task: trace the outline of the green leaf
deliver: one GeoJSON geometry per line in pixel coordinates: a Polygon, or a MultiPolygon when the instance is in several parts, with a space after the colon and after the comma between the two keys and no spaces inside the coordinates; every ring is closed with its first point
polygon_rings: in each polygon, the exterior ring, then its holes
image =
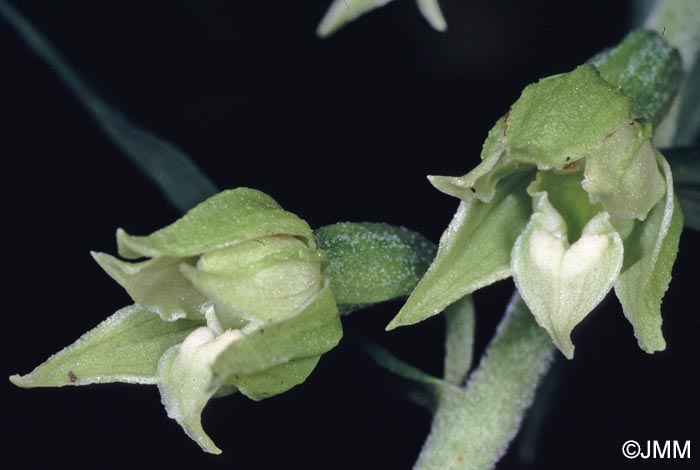
{"type": "Polygon", "coordinates": [[[120,228],[117,232],[119,254],[125,258],[154,257],[192,257],[208,251],[233,245],[240,242],[270,235],[286,234],[296,236],[305,241],[310,248],[314,248],[313,235],[307,223],[295,215],[285,211],[269,196],[259,191],[247,187],[224,191],[210,198],[198,205],[174,223],[146,236],[130,236],[120,228]]]}
{"type": "Polygon", "coordinates": [[[213,375],[212,364],[223,350],[242,337],[240,330],[229,330],[217,337],[208,327],[201,327],[192,332],[182,343],[167,350],[159,361],[157,373],[159,391],[168,416],[180,424],[188,436],[198,443],[204,451],[215,454],[221,454],[220,450],[203,430],[201,423],[201,414],[208,401],[215,394],[216,389],[210,387],[213,375]]]}
{"type": "Polygon", "coordinates": [[[0,16],[10,23],[25,42],[58,76],[66,86],[76,97],[111,140],[137,168],[154,181],[168,201],[179,210],[184,212],[199,202],[217,192],[216,186],[185,153],[174,145],[133,124],[121,113],[102,99],[89,88],[86,83],[68,64],[34,26],[6,2],[2,1],[0,5],[0,16]]]}
{"type": "Polygon", "coordinates": [[[431,386],[432,391],[434,386],[440,388],[452,385],[445,381],[435,377],[411,365],[395,356],[387,350],[368,340],[364,340],[360,344],[363,350],[380,366],[394,374],[405,379],[431,386]]]}
{"type": "Polygon", "coordinates": [[[445,380],[457,386],[461,386],[472,364],[475,326],[475,317],[474,308],[471,296],[466,296],[445,309],[446,328],[444,374],[445,380]]]}
{"type": "Polygon", "coordinates": [[[264,371],[293,360],[316,357],[335,347],[342,335],[342,330],[337,309],[333,295],[327,283],[310,303],[299,311],[296,315],[261,326],[249,333],[240,341],[234,343],[219,355],[214,364],[215,377],[214,386],[249,375],[264,371]]]}
{"type": "Polygon", "coordinates": [[[615,131],[620,125],[634,117],[630,100],[621,92],[601,78],[593,65],[585,64],[571,72],[548,77],[526,87],[519,98],[512,106],[507,116],[506,134],[509,157],[518,161],[536,164],[539,169],[549,169],[571,163],[586,156],[592,150],[598,147],[608,135],[615,131]]]}
{"type": "Polygon", "coordinates": [[[680,87],[683,73],[679,52],[671,46],[659,35],[652,31],[639,29],[629,33],[620,44],[593,57],[590,61],[599,70],[601,77],[613,85],[620,88],[632,101],[636,114],[656,126],[667,113],[680,87]]]}
{"type": "Polygon", "coordinates": [[[192,264],[195,260],[189,259],[162,257],[136,263],[125,262],[104,253],[91,252],[94,259],[104,270],[111,277],[123,287],[135,302],[160,315],[164,321],[173,321],[181,318],[198,319],[204,319],[202,310],[208,301],[182,274],[179,265],[185,263],[192,264]]]}
{"type": "Polygon", "coordinates": [[[655,155],[656,151],[648,140],[649,135],[643,127],[632,121],[623,125],[605,140],[603,144],[586,159],[584,186],[592,202],[600,202],[611,215],[629,219],[636,218],[642,220],[663,196],[665,189],[664,179],[659,170],[655,155]]]}
{"type": "Polygon", "coordinates": [[[387,329],[417,323],[441,312],[449,305],[473,291],[511,275],[510,259],[513,243],[527,223],[531,211],[530,199],[525,190],[533,175],[529,172],[521,172],[502,179],[491,202],[484,203],[475,198],[461,203],[450,224],[442,235],[436,258],[399,313],[388,325],[387,329]]]}
{"type": "Polygon", "coordinates": [[[137,304],[121,309],[94,328],[80,337],[76,342],[55,354],[29,374],[23,376],[13,375],[9,380],[16,385],[27,388],[119,382],[146,384],[155,384],[157,363],[164,351],[182,340],[203,322],[184,320],[169,322],[162,321],[157,314],[149,311],[137,304]]]}
{"type": "Polygon", "coordinates": [[[625,256],[623,268],[615,285],[615,292],[622,305],[624,314],[633,326],[640,348],[649,353],[665,349],[665,342],[661,329],[661,302],[671,280],[671,270],[677,254],[679,240],[683,225],[683,216],[674,198],[672,177],[670,167],[661,154],[657,152],[657,158],[666,179],[666,196],[651,212],[644,222],[638,223],[631,235],[625,242],[625,256]]]}
{"type": "Polygon", "coordinates": [[[324,273],[330,280],[334,295],[341,309],[347,311],[351,305],[376,303],[408,295],[425,272],[435,253],[435,246],[421,235],[405,228],[381,223],[339,223],[319,228],[314,234],[319,247],[327,252],[329,261],[324,273]]]}
{"type": "Polygon", "coordinates": [[[623,256],[623,246],[619,235],[610,223],[608,214],[603,212],[591,219],[582,230],[581,237],[571,245],[567,241],[567,223],[550,203],[546,191],[533,194],[534,213],[528,225],[514,245],[512,255],[513,275],[517,288],[539,324],[547,330],[556,345],[568,359],[573,357],[574,349],[570,336],[572,330],[605,296],[611,288],[621,269],[623,256]]]}

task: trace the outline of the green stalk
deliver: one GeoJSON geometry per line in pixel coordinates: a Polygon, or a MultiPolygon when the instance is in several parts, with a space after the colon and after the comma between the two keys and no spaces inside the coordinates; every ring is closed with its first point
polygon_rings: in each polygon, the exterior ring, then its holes
{"type": "Polygon", "coordinates": [[[414,468],[418,470],[485,469],[493,468],[495,464],[505,452],[509,443],[517,433],[524,413],[531,404],[540,379],[549,368],[554,347],[545,330],[538,326],[520,296],[516,292],[494,338],[478,368],[472,375],[465,388],[459,389],[444,388],[433,421],[431,432],[414,468]]]}

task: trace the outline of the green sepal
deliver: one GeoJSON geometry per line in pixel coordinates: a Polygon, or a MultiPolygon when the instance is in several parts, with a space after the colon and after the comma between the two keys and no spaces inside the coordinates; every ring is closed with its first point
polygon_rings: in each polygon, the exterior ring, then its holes
{"type": "Polygon", "coordinates": [[[628,34],[620,44],[591,58],[590,62],[597,67],[603,79],[621,89],[623,93],[631,99],[636,114],[656,126],[667,113],[680,87],[683,75],[680,53],[655,32],[646,30],[635,30],[628,34]]]}
{"type": "Polygon", "coordinates": [[[285,211],[269,196],[259,191],[248,188],[237,188],[219,193],[196,206],[175,222],[147,236],[130,236],[120,228],[117,232],[118,251],[121,256],[131,259],[142,257],[192,257],[208,251],[233,245],[240,242],[271,235],[287,234],[300,238],[311,248],[315,247],[312,233],[307,223],[292,213],[285,211]]]}
{"type": "Polygon", "coordinates": [[[664,179],[659,170],[655,155],[656,151],[649,141],[651,134],[649,127],[633,121],[622,125],[611,135],[586,159],[584,186],[592,202],[600,202],[612,216],[629,219],[636,218],[642,221],[663,196],[665,189],[664,179]]]}
{"type": "Polygon", "coordinates": [[[241,377],[261,372],[298,359],[317,357],[336,346],[343,334],[337,307],[332,293],[327,282],[314,298],[295,315],[258,327],[245,335],[243,339],[233,344],[219,355],[213,366],[215,374],[212,386],[216,388],[223,383],[235,382],[241,377]]]}
{"type": "Polygon", "coordinates": [[[401,310],[387,326],[388,330],[401,326],[417,323],[441,312],[449,305],[475,290],[507,277],[511,275],[510,259],[513,243],[525,226],[531,213],[531,200],[525,189],[533,176],[533,172],[520,172],[503,179],[499,184],[492,200],[488,204],[474,198],[466,202],[462,201],[450,224],[441,237],[437,255],[425,275],[418,284],[401,310]]]}
{"type": "Polygon", "coordinates": [[[189,437],[199,444],[204,451],[215,454],[221,454],[220,450],[203,430],[201,423],[201,414],[208,401],[218,390],[210,387],[213,374],[211,366],[221,351],[240,339],[243,334],[238,330],[229,330],[218,336],[209,328],[201,327],[192,332],[182,343],[172,347],[165,352],[159,362],[157,371],[159,391],[168,416],[178,422],[189,437]]]}
{"type": "Polygon", "coordinates": [[[334,0],[319,24],[316,31],[317,35],[321,37],[326,37],[332,34],[354,20],[373,10],[382,7],[393,0],[334,0]]]}
{"type": "Polygon", "coordinates": [[[156,258],[136,263],[122,261],[107,254],[95,252],[90,252],[94,259],[107,274],[125,289],[134,302],[160,315],[164,321],[173,321],[181,318],[196,319],[203,319],[202,308],[208,302],[207,298],[200,294],[182,274],[180,270],[180,263],[194,264],[194,259],[172,258],[168,257],[156,258]]]}
{"type": "Polygon", "coordinates": [[[549,201],[546,192],[533,193],[534,213],[526,228],[513,246],[512,257],[513,277],[519,292],[538,322],[550,335],[554,343],[568,359],[573,357],[574,347],[570,335],[574,327],[598,305],[612,287],[621,269],[623,257],[623,246],[619,235],[610,223],[608,214],[603,212],[592,218],[584,227],[580,238],[569,246],[566,222],[549,201]]]}
{"type": "Polygon", "coordinates": [[[419,10],[428,23],[437,31],[444,31],[448,28],[443,14],[437,0],[415,0],[419,10]]]}
{"type": "Polygon", "coordinates": [[[587,156],[589,152],[599,146],[603,140],[623,123],[634,117],[631,102],[625,95],[600,77],[595,67],[590,64],[584,64],[571,72],[548,77],[526,87],[507,115],[507,124],[505,128],[509,158],[537,165],[539,169],[549,169],[569,164],[587,156]]]}
{"type": "Polygon", "coordinates": [[[143,384],[155,384],[157,364],[164,351],[183,340],[192,331],[204,322],[185,320],[163,322],[158,315],[138,305],[133,305],[120,310],[80,337],[76,342],[53,355],[30,373],[24,376],[14,375],[10,377],[10,381],[17,386],[28,388],[35,387],[56,387],[68,385],[85,385],[89,384],[119,382],[143,384]]]}
{"type": "Polygon", "coordinates": [[[638,222],[632,233],[625,242],[625,256],[622,270],[615,285],[615,292],[621,304],[625,315],[632,325],[640,348],[648,353],[664,350],[666,345],[662,332],[661,302],[670,282],[672,267],[677,254],[680,235],[683,227],[683,216],[674,195],[672,174],[669,166],[662,155],[657,152],[657,158],[666,179],[666,195],[652,210],[644,222],[638,222]]]}
{"type": "Polygon", "coordinates": [[[335,299],[342,311],[349,310],[352,305],[366,305],[406,296],[410,293],[426,270],[435,253],[435,246],[421,235],[405,228],[381,223],[339,223],[319,228],[314,233],[318,246],[327,252],[329,263],[324,273],[330,280],[335,299]]]}
{"type": "Polygon", "coordinates": [[[285,392],[297,385],[303,383],[313,371],[318,363],[321,355],[294,360],[251,375],[242,376],[232,381],[236,388],[247,397],[257,401],[271,397],[285,392]]]}

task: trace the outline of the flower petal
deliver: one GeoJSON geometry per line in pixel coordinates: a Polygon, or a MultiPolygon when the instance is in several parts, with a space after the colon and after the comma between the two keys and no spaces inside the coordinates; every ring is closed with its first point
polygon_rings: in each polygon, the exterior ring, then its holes
{"type": "Polygon", "coordinates": [[[181,318],[198,319],[203,319],[202,308],[208,301],[180,272],[180,264],[193,262],[193,260],[165,257],[152,259],[138,263],[126,262],[104,253],[91,252],[92,256],[104,271],[124,288],[133,300],[149,310],[159,314],[164,321],[173,321],[181,318]]]}
{"type": "Polygon", "coordinates": [[[228,347],[217,359],[214,364],[215,378],[214,386],[229,382],[233,379],[261,372],[298,359],[317,357],[331,349],[338,343],[342,335],[342,331],[337,308],[331,291],[327,283],[309,303],[293,316],[257,328],[246,334],[244,338],[228,347]]]}
{"type": "Polygon", "coordinates": [[[614,133],[607,137],[601,146],[591,153],[586,159],[584,187],[589,194],[592,202],[600,202],[611,215],[622,218],[644,220],[648,213],[659,201],[665,193],[665,181],[659,170],[655,155],[656,151],[649,142],[650,132],[649,126],[641,125],[633,120],[619,127],[614,133]]]}

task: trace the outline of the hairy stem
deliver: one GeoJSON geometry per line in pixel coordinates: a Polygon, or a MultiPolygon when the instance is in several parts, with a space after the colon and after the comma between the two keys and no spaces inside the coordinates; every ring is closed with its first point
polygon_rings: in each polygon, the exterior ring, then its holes
{"type": "Polygon", "coordinates": [[[519,429],[524,413],[532,402],[536,388],[543,374],[548,370],[554,347],[546,332],[538,325],[520,297],[516,292],[493,340],[479,366],[463,389],[445,389],[441,396],[430,434],[414,468],[419,470],[480,469],[491,469],[506,450],[508,445],[519,429]]]}

